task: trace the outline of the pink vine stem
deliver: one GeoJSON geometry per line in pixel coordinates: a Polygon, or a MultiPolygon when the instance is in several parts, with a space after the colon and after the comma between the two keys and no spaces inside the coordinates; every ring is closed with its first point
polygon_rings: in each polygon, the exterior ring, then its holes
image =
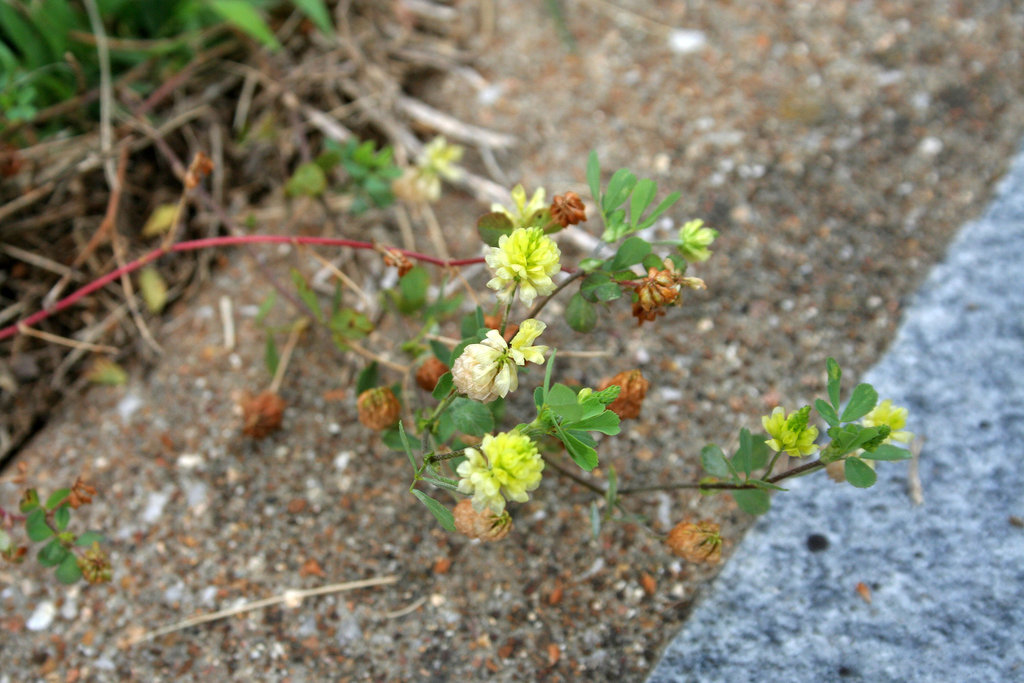
{"type": "MultiPolygon", "coordinates": [[[[168,248],[158,248],[91,282],[54,304],[51,308],[39,311],[0,330],[0,341],[18,335],[22,326],[31,326],[68,307],[84,297],[126,274],[130,273],[172,252],[185,252],[217,247],[264,243],[279,244],[300,244],[345,247],[357,249],[375,249],[375,243],[336,238],[274,235],[241,235],[208,238],[179,242],[168,248]]],[[[395,251],[415,260],[445,267],[470,265],[484,262],[484,257],[446,260],[404,249],[390,248],[395,251]]]]}

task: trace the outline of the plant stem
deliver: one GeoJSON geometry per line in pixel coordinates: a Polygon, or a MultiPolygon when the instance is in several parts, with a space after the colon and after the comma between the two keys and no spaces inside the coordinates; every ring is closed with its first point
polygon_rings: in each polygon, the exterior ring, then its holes
{"type": "MultiPolygon", "coordinates": [[[[708,484],[692,483],[674,483],[655,485],[630,487],[619,489],[618,494],[636,493],[652,491],[662,491],[686,489],[711,490],[748,490],[758,488],[752,484],[740,483],[717,482],[708,484]]],[[[769,483],[776,483],[783,480],[812,472],[825,466],[819,459],[815,461],[796,467],[764,480],[769,483]]]]}
{"type": "Polygon", "coordinates": [[[531,318],[535,318],[548,302],[552,299],[563,289],[573,281],[587,274],[582,269],[578,269],[571,274],[569,278],[560,283],[552,293],[537,303],[529,312],[526,317],[527,319],[531,318]]]}
{"type": "MultiPolygon", "coordinates": [[[[374,243],[346,239],[308,236],[264,235],[231,235],[179,242],[167,248],[158,248],[96,279],[59,301],[50,308],[36,312],[0,330],[0,341],[18,334],[20,325],[32,326],[56,312],[67,308],[84,297],[112,282],[153,262],[170,253],[194,251],[210,248],[251,244],[301,244],[344,247],[356,249],[373,250],[374,243]]],[[[397,249],[402,253],[412,259],[445,267],[466,265],[484,262],[482,257],[446,260],[412,251],[397,249]]]]}
{"type": "Polygon", "coordinates": [[[0,522],[6,518],[12,522],[17,523],[25,521],[26,517],[25,515],[14,513],[9,512],[4,508],[0,505],[0,522]]]}

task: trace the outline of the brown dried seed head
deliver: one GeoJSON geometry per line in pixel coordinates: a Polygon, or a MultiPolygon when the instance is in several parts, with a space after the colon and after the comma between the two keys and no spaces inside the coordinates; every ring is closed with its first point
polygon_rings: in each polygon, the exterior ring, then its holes
{"type": "Polygon", "coordinates": [[[417,370],[415,378],[418,386],[425,391],[432,392],[436,386],[439,379],[450,370],[447,365],[434,356],[430,356],[427,360],[422,363],[417,370]]]}
{"type": "Polygon", "coordinates": [[[77,509],[83,505],[91,503],[96,493],[96,489],[88,484],[79,476],[75,482],[67,499],[69,504],[72,509],[77,509]]]}
{"type": "Polygon", "coordinates": [[[94,542],[93,546],[81,556],[77,558],[77,563],[85,580],[92,584],[96,584],[110,582],[112,575],[112,569],[110,561],[106,553],[100,549],[99,544],[94,542]]]}
{"type": "Polygon", "coordinates": [[[570,225],[574,225],[586,221],[585,207],[579,196],[574,192],[569,191],[562,195],[555,196],[549,209],[552,219],[564,228],[570,225]]]}
{"type": "Polygon", "coordinates": [[[249,394],[244,395],[240,403],[243,413],[243,434],[258,439],[264,438],[272,432],[280,428],[284,410],[286,405],[283,399],[275,393],[270,391],[265,391],[254,397],[249,394]]]}
{"type": "Polygon", "coordinates": [[[383,260],[386,266],[397,268],[399,277],[402,277],[413,269],[413,265],[409,258],[404,254],[396,249],[389,248],[387,249],[382,249],[383,253],[383,260]]]}
{"type": "Polygon", "coordinates": [[[198,185],[202,178],[211,173],[214,168],[214,163],[204,152],[198,152],[193,159],[186,173],[184,180],[184,184],[187,189],[193,189],[198,185]]]}
{"type": "Polygon", "coordinates": [[[621,390],[617,398],[607,408],[615,413],[622,419],[634,419],[639,416],[643,401],[650,386],[650,382],[644,378],[640,370],[636,369],[622,372],[609,379],[603,379],[598,388],[599,392],[613,385],[619,386],[621,390]]]}
{"type": "Polygon", "coordinates": [[[473,507],[471,499],[463,499],[456,506],[453,511],[454,522],[456,530],[470,538],[478,538],[483,541],[497,541],[503,539],[511,531],[512,522],[507,510],[498,516],[489,511],[479,512],[473,507]]]}
{"type": "Polygon", "coordinates": [[[827,464],[825,468],[827,475],[834,481],[838,483],[842,483],[846,481],[845,470],[845,466],[844,462],[840,460],[827,464]]]}
{"type": "Polygon", "coordinates": [[[687,522],[680,522],[670,531],[666,542],[672,552],[678,556],[690,562],[696,563],[717,564],[721,559],[721,553],[722,539],[719,533],[720,529],[719,525],[709,520],[703,520],[697,523],[687,522]]]}
{"type": "Polygon", "coordinates": [[[365,390],[357,399],[358,417],[361,423],[367,427],[376,430],[383,430],[393,426],[400,416],[401,405],[397,398],[389,387],[379,387],[365,390]]]}

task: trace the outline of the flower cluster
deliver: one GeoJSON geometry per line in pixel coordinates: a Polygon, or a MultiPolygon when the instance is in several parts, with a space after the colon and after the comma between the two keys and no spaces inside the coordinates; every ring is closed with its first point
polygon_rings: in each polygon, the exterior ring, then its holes
{"type": "Polygon", "coordinates": [[[702,219],[694,219],[685,223],[679,232],[679,243],[678,248],[683,257],[689,262],[702,262],[708,260],[712,253],[708,248],[718,235],[718,231],[705,226],[702,219]]]}
{"type": "Polygon", "coordinates": [[[494,276],[486,285],[495,290],[500,301],[511,302],[517,290],[522,301],[529,306],[537,296],[550,294],[556,287],[551,277],[560,270],[560,250],[553,240],[538,227],[516,228],[509,234],[501,236],[497,247],[491,247],[485,257],[486,264],[492,269],[494,276]]]}
{"type": "Polygon", "coordinates": [[[517,184],[511,191],[511,195],[514,205],[512,211],[499,203],[492,203],[491,211],[503,214],[509,219],[515,228],[524,228],[536,225],[538,220],[538,213],[546,209],[545,198],[545,188],[538,188],[528,201],[525,190],[521,184],[517,184]]]}
{"type": "Polygon", "coordinates": [[[783,407],[776,407],[770,416],[762,416],[762,423],[766,431],[772,438],[765,442],[771,449],[777,452],[784,452],[794,457],[807,456],[818,450],[815,441],[818,435],[817,427],[807,425],[811,406],[805,406],[787,416],[783,407]]]}
{"type": "Polygon", "coordinates": [[[505,509],[506,499],[521,502],[529,500],[528,492],[537,488],[541,479],[544,462],[534,442],[524,434],[514,431],[484,436],[479,450],[474,448],[466,448],[466,460],[458,466],[457,473],[461,478],[458,485],[459,492],[473,495],[473,506],[479,511],[489,510],[496,515],[501,515],[505,509]]]}
{"type": "Polygon", "coordinates": [[[887,426],[892,430],[884,443],[889,443],[896,441],[903,443],[909,443],[914,437],[913,433],[905,430],[908,413],[906,408],[895,406],[891,400],[886,399],[873,408],[860,422],[866,427],[887,426]]]}
{"type": "Polygon", "coordinates": [[[721,559],[722,541],[719,525],[709,520],[703,520],[696,523],[690,522],[681,522],[670,530],[666,542],[670,550],[678,556],[692,563],[717,564],[721,559]]]}
{"type": "Polygon", "coordinates": [[[442,179],[450,181],[459,179],[463,171],[456,165],[463,155],[463,147],[449,144],[443,136],[434,139],[423,148],[416,166],[406,170],[401,177],[394,181],[392,188],[395,195],[407,200],[436,202],[440,197],[442,179]]]}
{"type": "Polygon", "coordinates": [[[517,366],[524,366],[527,361],[543,365],[548,347],[542,345],[532,346],[533,342],[546,329],[546,324],[535,319],[526,319],[521,325],[509,345],[497,330],[489,330],[483,342],[468,345],[456,360],[452,369],[453,381],[457,390],[475,400],[486,402],[505,396],[518,388],[517,366]]]}

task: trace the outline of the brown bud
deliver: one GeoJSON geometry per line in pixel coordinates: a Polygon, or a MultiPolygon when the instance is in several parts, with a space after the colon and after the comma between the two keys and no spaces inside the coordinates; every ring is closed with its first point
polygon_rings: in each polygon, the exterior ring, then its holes
{"type": "Polygon", "coordinates": [[[453,510],[454,524],[457,530],[470,538],[478,538],[483,541],[497,541],[507,536],[512,527],[512,521],[506,510],[500,516],[488,511],[480,512],[475,509],[470,499],[462,499],[453,510]]]}
{"type": "Polygon", "coordinates": [[[383,430],[393,426],[400,416],[401,405],[397,398],[389,387],[377,387],[365,391],[357,398],[358,418],[363,425],[374,430],[383,430]]]}
{"type": "Polygon", "coordinates": [[[549,209],[552,219],[564,228],[570,225],[574,225],[586,221],[585,208],[583,203],[579,196],[574,192],[569,191],[563,195],[555,195],[549,209]]]}
{"type": "Polygon", "coordinates": [[[638,418],[643,401],[650,386],[650,382],[644,378],[640,370],[635,369],[628,371],[622,372],[609,379],[603,379],[598,388],[598,392],[616,384],[621,390],[617,398],[607,408],[616,414],[622,419],[638,418]]]}
{"type": "Polygon", "coordinates": [[[717,564],[721,559],[721,553],[722,539],[719,533],[720,528],[718,524],[706,519],[696,523],[688,522],[680,522],[670,531],[666,542],[672,552],[676,555],[690,562],[696,563],[717,564]]]}
{"type": "MultiPolygon", "coordinates": [[[[500,330],[502,320],[500,315],[485,315],[484,318],[485,326],[491,329],[500,330]]],[[[514,336],[518,332],[519,326],[513,323],[508,323],[505,328],[504,339],[509,343],[514,336]]]]}
{"type": "Polygon", "coordinates": [[[81,556],[77,558],[77,563],[85,580],[92,584],[96,584],[110,582],[112,575],[112,569],[110,561],[106,553],[100,549],[99,544],[94,542],[92,547],[81,556]]]}
{"type": "Polygon", "coordinates": [[[436,386],[439,379],[450,370],[447,365],[434,356],[430,356],[421,364],[417,370],[415,378],[418,386],[425,391],[432,392],[436,386]]]}
{"type": "Polygon", "coordinates": [[[81,477],[77,477],[75,482],[67,499],[68,503],[72,509],[77,509],[83,505],[91,503],[96,493],[96,489],[85,483],[81,477]]]}
{"type": "Polygon", "coordinates": [[[406,255],[394,248],[385,248],[381,247],[380,250],[383,254],[383,260],[385,265],[389,267],[393,267],[397,268],[399,277],[403,277],[407,273],[412,270],[414,266],[410,260],[406,255]]]}
{"type": "Polygon", "coordinates": [[[825,466],[826,474],[834,481],[838,483],[842,483],[846,481],[845,470],[845,466],[844,461],[840,460],[829,463],[825,466]]]}
{"type": "Polygon", "coordinates": [[[211,173],[214,168],[214,163],[204,152],[198,152],[193,159],[184,177],[184,184],[187,189],[192,189],[199,185],[202,178],[211,173]]]}
{"type": "Polygon", "coordinates": [[[243,412],[243,434],[258,439],[264,438],[272,432],[280,428],[283,414],[286,405],[283,399],[275,393],[270,391],[265,391],[254,397],[248,394],[243,397],[240,404],[243,412]]]}

